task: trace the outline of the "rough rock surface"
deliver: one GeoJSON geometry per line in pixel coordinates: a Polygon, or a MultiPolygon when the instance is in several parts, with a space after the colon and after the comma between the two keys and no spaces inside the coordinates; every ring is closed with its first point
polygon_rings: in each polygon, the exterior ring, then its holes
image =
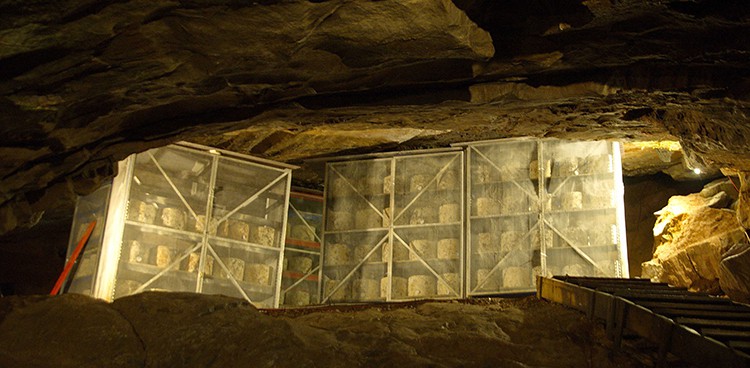
{"type": "Polygon", "coordinates": [[[594,139],[655,140],[678,138],[693,162],[749,169],[750,105],[750,5],[743,0],[573,1],[416,0],[348,1],[127,0],[123,1],[65,0],[55,2],[0,0],[0,155],[0,232],[35,223],[45,210],[95,188],[101,180],[113,174],[114,162],[129,154],[181,139],[212,141],[224,131],[262,127],[257,144],[225,143],[243,152],[289,161],[335,152],[336,148],[298,144],[340,126],[343,130],[396,129],[353,149],[373,150],[443,146],[451,142],[525,135],[594,139]]]}
{"type": "Polygon", "coordinates": [[[658,217],[654,229],[654,244],[653,259],[642,264],[642,275],[655,281],[666,282],[672,285],[687,287],[694,291],[701,291],[717,294],[721,292],[719,265],[723,255],[735,244],[745,238],[744,230],[738,222],[735,211],[728,208],[733,206],[733,198],[737,198],[737,192],[730,194],[719,189],[728,189],[728,178],[708,184],[702,192],[683,196],[675,196],[670,199],[666,207],[655,213],[658,217]]]}
{"type": "Polygon", "coordinates": [[[578,312],[532,298],[468,304],[457,302],[433,302],[378,306],[261,312],[241,300],[220,296],[150,292],[119,299],[111,305],[75,294],[56,297],[0,298],[0,366],[29,367],[338,367],[402,366],[407,367],[524,367],[533,366],[556,367],[636,367],[642,366],[625,354],[613,352],[606,347],[603,328],[589,322],[578,312]]]}
{"type": "Polygon", "coordinates": [[[719,274],[720,285],[723,291],[734,301],[750,304],[750,244],[745,240],[732,245],[723,255],[720,263],[719,274]]]}

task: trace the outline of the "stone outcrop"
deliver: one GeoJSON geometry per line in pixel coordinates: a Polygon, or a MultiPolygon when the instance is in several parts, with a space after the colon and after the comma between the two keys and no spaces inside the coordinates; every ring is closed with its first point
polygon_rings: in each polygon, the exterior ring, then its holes
{"type": "Polygon", "coordinates": [[[723,255],[735,244],[745,238],[744,230],[737,221],[735,212],[732,208],[738,192],[730,190],[729,178],[709,183],[701,193],[672,197],[664,208],[656,213],[658,217],[654,229],[654,244],[653,259],[642,264],[642,276],[661,282],[666,282],[672,285],[687,287],[694,291],[699,291],[717,294],[721,293],[720,276],[720,264],[723,255]]]}
{"type": "Polygon", "coordinates": [[[722,254],[719,271],[719,277],[721,289],[734,301],[750,304],[750,244],[746,241],[740,241],[729,248],[726,252],[722,254]]]}
{"type": "Polygon", "coordinates": [[[581,139],[659,140],[679,139],[691,160],[708,165],[750,169],[746,137],[750,137],[750,76],[749,7],[745,1],[558,1],[429,0],[333,1],[139,0],[113,1],[66,0],[50,2],[0,1],[0,155],[0,232],[36,223],[43,212],[90,190],[114,173],[114,162],[130,154],[182,139],[216,141],[242,152],[288,161],[335,153],[444,146],[452,142],[526,135],[581,139]],[[370,129],[380,133],[346,146],[310,145],[338,127],[345,133],[354,129],[367,137],[370,129]],[[261,128],[257,135],[221,137],[226,131],[261,128]]]}
{"type": "Polygon", "coordinates": [[[431,302],[363,307],[328,307],[269,312],[259,311],[242,300],[219,296],[178,293],[148,292],[119,299],[109,304],[83,296],[69,294],[56,297],[20,297],[0,298],[0,366],[7,367],[268,367],[373,367],[396,366],[413,367],[508,366],[584,367],[595,361],[597,367],[639,367],[643,365],[622,352],[614,352],[607,347],[603,328],[589,321],[579,312],[533,298],[468,303],[450,302],[431,302]]]}

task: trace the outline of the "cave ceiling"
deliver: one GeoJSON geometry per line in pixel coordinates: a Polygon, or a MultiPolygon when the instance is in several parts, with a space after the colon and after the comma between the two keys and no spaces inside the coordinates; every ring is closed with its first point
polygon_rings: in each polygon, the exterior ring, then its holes
{"type": "MultiPolygon", "coordinates": [[[[132,153],[183,139],[295,164],[320,156],[404,149],[443,147],[455,142],[523,136],[638,141],[678,140],[691,163],[749,171],[750,103],[750,4],[741,0],[577,0],[388,0],[372,1],[108,0],[0,0],[0,221],[0,232],[34,223],[45,209],[71,202],[75,195],[89,192],[114,172],[114,163],[132,153]]],[[[625,170],[633,174],[656,172],[664,168],[635,163],[625,170]]]]}

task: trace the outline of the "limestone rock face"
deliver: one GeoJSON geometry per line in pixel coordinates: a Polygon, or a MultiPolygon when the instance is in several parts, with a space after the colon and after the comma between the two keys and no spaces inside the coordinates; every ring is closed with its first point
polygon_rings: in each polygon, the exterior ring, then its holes
{"type": "Polygon", "coordinates": [[[724,185],[715,182],[706,186],[703,192],[684,196],[675,196],[670,199],[666,207],[656,213],[658,217],[654,229],[654,250],[652,259],[642,264],[642,276],[650,278],[654,281],[666,282],[672,285],[687,287],[692,290],[713,293],[720,293],[720,264],[723,255],[733,245],[745,237],[744,230],[737,222],[735,212],[725,207],[731,206],[727,192],[716,192],[716,188],[724,185]]]}
{"type": "Polygon", "coordinates": [[[750,303],[750,244],[746,241],[742,241],[729,248],[722,256],[719,272],[721,288],[732,300],[744,303],[750,303]]]}

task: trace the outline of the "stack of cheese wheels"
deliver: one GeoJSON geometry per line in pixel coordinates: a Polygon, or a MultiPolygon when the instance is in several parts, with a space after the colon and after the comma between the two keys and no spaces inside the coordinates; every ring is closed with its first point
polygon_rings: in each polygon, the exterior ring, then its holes
{"type": "Polygon", "coordinates": [[[437,259],[458,259],[460,254],[459,255],[460,242],[458,238],[447,238],[443,239],[440,239],[437,244],[437,259]]]}
{"type": "Polygon", "coordinates": [[[261,285],[270,285],[271,281],[271,276],[273,268],[269,265],[258,263],[250,263],[245,266],[244,276],[244,280],[252,284],[261,285]]]}
{"type": "Polygon", "coordinates": [[[436,293],[436,279],[434,276],[426,275],[413,275],[408,278],[408,297],[421,297],[434,296],[436,293]]]}
{"type": "Polygon", "coordinates": [[[435,241],[428,239],[418,239],[410,241],[410,245],[413,251],[409,255],[409,260],[418,260],[420,257],[425,260],[432,259],[436,258],[437,254],[436,244],[435,241]]]}
{"type": "Polygon", "coordinates": [[[177,208],[171,207],[167,207],[162,210],[161,217],[161,221],[162,225],[171,228],[181,230],[185,229],[186,221],[186,216],[185,212],[177,208]]]}
{"type": "MultiPolygon", "coordinates": [[[[185,265],[184,270],[190,272],[197,272],[199,268],[200,260],[200,253],[193,252],[188,255],[187,262],[185,265]]],[[[204,263],[204,275],[213,275],[214,258],[210,255],[206,255],[204,263]]]]}
{"type": "Polygon", "coordinates": [[[158,209],[156,205],[151,203],[147,203],[139,200],[131,200],[129,204],[128,213],[128,218],[133,221],[148,224],[154,224],[157,214],[158,209]]]}
{"type": "Polygon", "coordinates": [[[530,270],[526,268],[522,267],[510,267],[503,269],[502,273],[503,283],[503,288],[516,288],[531,287],[531,279],[530,270]]]}
{"type": "Polygon", "coordinates": [[[460,221],[461,217],[460,207],[458,203],[447,203],[439,206],[439,223],[454,223],[460,221]]]}
{"type": "Polygon", "coordinates": [[[349,263],[349,245],[341,243],[333,243],[331,244],[327,244],[324,250],[325,257],[325,261],[326,265],[332,266],[343,265],[349,263]]]}

